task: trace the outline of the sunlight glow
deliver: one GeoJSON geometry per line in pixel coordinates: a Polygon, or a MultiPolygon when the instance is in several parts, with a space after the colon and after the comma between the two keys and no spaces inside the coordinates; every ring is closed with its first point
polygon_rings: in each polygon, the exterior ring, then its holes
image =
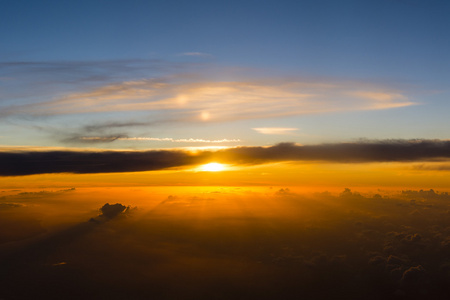
{"type": "Polygon", "coordinates": [[[217,163],[207,163],[209,164],[202,165],[200,169],[203,171],[215,172],[222,171],[226,168],[225,167],[223,164],[217,163]]]}

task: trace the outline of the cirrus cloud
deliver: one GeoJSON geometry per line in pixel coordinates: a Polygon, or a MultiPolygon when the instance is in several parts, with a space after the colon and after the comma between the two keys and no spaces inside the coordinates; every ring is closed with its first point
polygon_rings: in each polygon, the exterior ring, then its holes
{"type": "Polygon", "coordinates": [[[271,118],[345,111],[388,109],[415,105],[407,96],[398,91],[376,86],[364,86],[365,91],[354,87],[356,83],[303,82],[299,80],[280,81],[275,79],[269,80],[212,81],[186,76],[176,76],[172,79],[162,78],[145,79],[108,84],[82,91],[69,93],[48,101],[9,106],[2,109],[1,115],[27,115],[42,116],[103,113],[108,112],[120,113],[138,111],[156,112],[161,119],[174,119],[187,122],[220,122],[238,120],[271,118]]]}
{"type": "Polygon", "coordinates": [[[280,135],[289,134],[298,130],[298,128],[293,128],[275,127],[266,127],[262,128],[251,128],[257,132],[263,134],[276,135],[280,135]]]}

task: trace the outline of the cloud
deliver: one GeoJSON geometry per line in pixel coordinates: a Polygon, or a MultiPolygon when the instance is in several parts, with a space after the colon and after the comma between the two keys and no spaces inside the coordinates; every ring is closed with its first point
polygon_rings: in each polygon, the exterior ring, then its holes
{"type": "Polygon", "coordinates": [[[74,92],[70,92],[47,101],[28,103],[6,107],[1,111],[3,116],[22,114],[36,116],[45,116],[92,113],[146,111],[157,112],[160,120],[170,119],[185,122],[220,122],[237,120],[269,118],[343,111],[387,109],[414,105],[407,97],[399,92],[376,86],[367,86],[365,92],[353,92],[355,83],[338,82],[333,84],[324,82],[304,82],[300,80],[259,80],[253,79],[229,81],[212,81],[193,75],[179,75],[168,78],[157,78],[133,80],[107,84],[74,92]]]}
{"type": "Polygon", "coordinates": [[[117,132],[117,128],[125,131],[135,127],[149,127],[163,122],[151,121],[145,122],[129,121],[127,122],[112,122],[96,123],[83,126],[77,129],[71,130],[64,128],[57,128],[43,127],[37,128],[42,131],[50,133],[51,136],[61,142],[65,143],[74,144],[81,143],[85,144],[92,143],[106,143],[115,141],[119,139],[128,139],[128,134],[121,132],[117,132]]]}
{"type": "Polygon", "coordinates": [[[274,127],[266,127],[262,128],[251,128],[254,130],[262,134],[276,135],[280,135],[289,134],[293,132],[298,130],[298,128],[292,128],[274,127]]]}
{"type": "Polygon", "coordinates": [[[131,74],[138,73],[142,71],[149,71],[158,72],[182,68],[185,64],[179,62],[175,63],[156,59],[124,59],[120,60],[103,60],[81,61],[22,61],[0,62],[0,75],[3,74],[2,79],[11,82],[22,81],[36,82],[48,84],[57,83],[73,84],[88,83],[104,83],[109,81],[127,77],[131,74]]]}
{"type": "Polygon", "coordinates": [[[107,85],[112,82],[122,81],[127,80],[131,77],[136,77],[145,72],[146,76],[164,73],[170,70],[179,69],[186,64],[180,63],[171,63],[160,60],[129,59],[124,60],[72,61],[24,61],[0,62],[0,77],[7,78],[7,85],[3,88],[0,96],[0,100],[16,105],[19,104],[29,104],[43,101],[40,97],[49,98],[56,98],[67,93],[71,93],[76,90],[85,89],[89,89],[95,86],[107,85]]]}
{"type": "Polygon", "coordinates": [[[403,281],[409,284],[417,284],[419,280],[421,280],[424,276],[426,273],[424,268],[420,265],[418,265],[418,266],[410,268],[403,273],[402,280],[403,281]]]}
{"type": "MultiPolygon", "coordinates": [[[[228,122],[243,120],[273,118],[351,111],[389,109],[413,105],[414,101],[408,98],[408,92],[385,85],[356,81],[351,82],[334,79],[316,79],[295,77],[283,78],[267,76],[263,78],[259,71],[225,68],[211,64],[169,62],[161,60],[109,60],[103,61],[16,62],[0,63],[0,76],[10,78],[0,96],[2,107],[0,111],[0,121],[7,121],[9,126],[20,128],[20,132],[33,134],[29,131],[41,130],[60,143],[103,143],[150,133],[132,131],[139,128],[143,130],[165,128],[174,129],[176,125],[181,126],[193,124],[228,122]]],[[[254,129],[263,134],[295,134],[294,128],[262,127],[254,129]]],[[[196,56],[207,55],[199,52],[189,52],[185,55],[196,56]]]]}
{"type": "Polygon", "coordinates": [[[12,176],[49,173],[99,173],[122,172],[131,172],[157,170],[183,166],[193,165],[199,162],[199,157],[182,151],[176,151],[163,150],[159,151],[150,151],[144,152],[124,151],[86,152],[68,151],[28,152],[0,153],[0,160],[3,166],[0,171],[0,175],[12,176]]]}
{"type": "Polygon", "coordinates": [[[93,124],[84,126],[83,129],[88,132],[92,132],[101,131],[105,129],[117,128],[142,127],[146,127],[155,123],[157,122],[135,122],[129,121],[131,122],[107,122],[100,124],[93,124]]]}
{"type": "Polygon", "coordinates": [[[123,138],[119,137],[118,140],[122,140],[143,141],[150,141],[165,142],[170,141],[168,142],[181,143],[232,143],[239,142],[242,140],[238,139],[223,139],[217,140],[201,139],[191,138],[183,139],[165,138],[161,138],[139,137],[125,137],[123,138]]]}
{"type": "Polygon", "coordinates": [[[126,141],[149,142],[162,142],[185,143],[210,143],[214,144],[227,143],[236,143],[242,141],[239,139],[222,139],[212,140],[208,139],[188,138],[177,139],[171,138],[142,137],[129,137],[123,134],[112,134],[114,135],[96,136],[87,136],[73,135],[72,137],[66,138],[62,141],[70,143],[108,143],[116,141],[126,141]]]}
{"type": "Polygon", "coordinates": [[[437,192],[432,189],[428,190],[422,190],[418,191],[408,190],[404,190],[401,192],[401,196],[412,199],[416,199],[435,200],[441,199],[444,200],[449,201],[450,199],[448,192],[444,192],[440,193],[437,192]]]}
{"type": "Polygon", "coordinates": [[[448,160],[450,157],[450,141],[442,140],[386,140],[382,141],[370,141],[350,143],[321,144],[317,145],[297,145],[293,143],[283,143],[269,147],[239,147],[218,151],[216,154],[217,157],[232,163],[247,164],[256,164],[280,161],[324,161],[340,163],[390,162],[432,161],[441,160],[448,160]]]}
{"type": "MultiPolygon", "coordinates": [[[[15,253],[0,257],[3,267],[4,297],[25,299],[65,298],[76,289],[88,290],[100,298],[106,295],[111,299],[128,298],[149,298],[166,299],[183,298],[210,299],[222,291],[225,298],[238,298],[243,295],[249,299],[299,298],[322,299],[364,299],[370,294],[373,299],[411,298],[444,299],[448,294],[447,282],[449,273],[448,250],[449,219],[447,211],[449,201],[442,199],[431,200],[434,207],[421,210],[420,222],[411,222],[410,213],[413,208],[402,198],[390,191],[378,200],[367,194],[345,190],[341,195],[326,193],[310,195],[299,188],[293,190],[261,189],[214,188],[211,192],[186,193],[186,188],[169,190],[172,196],[140,194],[127,188],[126,201],[145,203],[146,208],[116,222],[107,222],[106,215],[86,222],[87,216],[105,203],[104,198],[111,199],[109,203],[121,203],[125,194],[116,189],[100,189],[88,194],[85,207],[80,206],[80,195],[66,200],[65,209],[75,212],[82,223],[62,231],[63,226],[58,226],[58,231],[28,241],[24,250],[4,244],[15,253]],[[258,274],[251,289],[245,279],[258,274]],[[90,274],[96,274],[97,282],[93,286],[90,274]],[[54,290],[55,281],[62,288],[54,290]],[[44,274],[44,279],[33,285],[44,274]],[[23,289],[24,284],[34,289],[23,289]],[[360,195],[356,202],[354,194],[360,195]],[[172,291],[168,296],[167,287],[172,291]]],[[[13,210],[5,211],[0,220],[11,222],[2,227],[3,234],[14,232],[15,239],[39,236],[38,225],[48,223],[49,214],[33,213],[32,218],[18,215],[28,209],[36,212],[42,202],[33,201],[35,205],[16,209],[16,217],[12,218],[13,210]]],[[[126,206],[121,204],[111,204],[106,206],[120,217],[126,206]]],[[[50,206],[59,205],[65,199],[59,196],[50,206]]]]}
{"type": "Polygon", "coordinates": [[[119,203],[113,204],[106,203],[106,204],[101,207],[100,210],[102,212],[102,216],[106,217],[107,219],[111,219],[116,217],[121,214],[126,212],[128,209],[127,207],[119,203]]]}
{"type": "Polygon", "coordinates": [[[66,138],[62,141],[69,143],[105,143],[112,142],[125,137],[127,135],[122,135],[112,134],[114,135],[100,136],[93,137],[87,136],[79,136],[77,135],[66,138]]]}
{"type": "Polygon", "coordinates": [[[37,192],[20,192],[18,195],[18,196],[23,197],[47,197],[55,195],[58,195],[62,193],[72,192],[76,190],[75,188],[68,188],[70,189],[66,189],[55,191],[48,191],[44,190],[37,192]]]}
{"type": "Polygon", "coordinates": [[[405,162],[418,161],[445,160],[450,158],[450,141],[444,140],[384,140],[380,141],[370,141],[350,143],[321,144],[317,145],[297,145],[293,143],[283,143],[269,147],[246,147],[232,148],[222,151],[225,155],[234,159],[242,163],[259,163],[273,161],[326,161],[342,163],[386,162],[405,162]]]}
{"type": "Polygon", "coordinates": [[[286,161],[323,161],[339,163],[394,162],[429,161],[450,160],[450,141],[444,140],[387,140],[383,141],[310,145],[297,145],[293,143],[283,143],[268,147],[240,147],[230,148],[214,151],[207,150],[194,152],[182,150],[134,151],[58,151],[38,152],[28,151],[0,152],[0,176],[12,176],[51,173],[92,173],[131,172],[159,170],[177,167],[185,167],[203,163],[207,161],[215,161],[232,164],[259,164],[286,161]]]}
{"type": "Polygon", "coordinates": [[[418,165],[414,165],[412,168],[415,170],[420,170],[431,171],[429,170],[438,171],[450,171],[450,164],[446,163],[439,163],[437,164],[430,164],[424,165],[422,164],[418,165]]]}
{"type": "Polygon", "coordinates": [[[392,101],[396,99],[401,99],[405,100],[407,99],[404,95],[397,93],[376,92],[366,91],[355,91],[348,94],[354,96],[359,97],[376,100],[376,101],[381,102],[387,102],[392,101]]]}
{"type": "MultiPolygon", "coordinates": [[[[186,72],[187,68],[191,72],[197,72],[204,64],[198,63],[169,62],[157,59],[124,59],[118,60],[67,61],[22,61],[0,62],[0,77],[8,79],[0,96],[2,103],[2,109],[0,113],[0,117],[4,117],[20,115],[28,116],[45,115],[54,115],[54,113],[45,114],[41,110],[33,114],[33,109],[43,106],[48,107],[48,103],[56,102],[60,99],[72,95],[84,94],[89,95],[89,91],[97,91],[108,93],[104,88],[133,82],[156,77],[163,81],[165,76],[171,77],[176,73],[186,72]]],[[[110,93],[115,93],[111,89],[110,93]]]]}
{"type": "Polygon", "coordinates": [[[23,207],[25,205],[18,203],[14,203],[2,202],[4,203],[0,203],[0,210],[15,208],[23,207]]]}

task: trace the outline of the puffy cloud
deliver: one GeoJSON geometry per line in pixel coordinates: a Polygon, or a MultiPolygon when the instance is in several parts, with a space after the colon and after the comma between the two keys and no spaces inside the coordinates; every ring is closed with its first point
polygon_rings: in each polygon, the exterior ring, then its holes
{"type": "MultiPolygon", "coordinates": [[[[196,196],[170,188],[171,196],[151,202],[147,210],[137,211],[134,217],[123,218],[118,222],[105,222],[110,210],[111,216],[120,215],[126,208],[121,204],[109,204],[102,207],[104,216],[83,223],[32,245],[14,256],[0,257],[2,264],[7,266],[1,276],[4,298],[66,298],[69,293],[77,290],[88,291],[97,297],[122,298],[150,298],[167,299],[180,298],[210,299],[219,294],[229,299],[239,297],[264,299],[291,298],[331,299],[338,297],[348,299],[364,299],[369,295],[374,299],[412,298],[443,299],[448,295],[448,246],[440,243],[447,240],[450,229],[448,215],[436,219],[436,215],[449,205],[447,199],[435,197],[428,199],[434,205],[429,210],[421,207],[426,225],[410,223],[409,212],[413,209],[408,202],[415,194],[388,193],[377,199],[348,189],[340,194],[297,194],[295,189],[266,189],[260,192],[238,191],[232,188],[226,193],[214,193],[213,198],[202,192],[196,196]],[[395,253],[383,252],[383,245],[393,239],[397,242],[395,253]],[[423,243],[427,247],[418,247],[415,241],[423,243]],[[53,289],[55,282],[62,288],[53,289]],[[31,289],[22,289],[25,283],[31,289]]],[[[102,206],[106,196],[120,203],[125,195],[111,191],[97,199],[89,197],[89,205],[85,211],[93,213],[92,201],[97,201],[96,207],[102,206]]],[[[73,204],[81,211],[78,198],[73,204]]],[[[130,193],[126,201],[136,201],[130,193]]],[[[5,233],[15,227],[4,227],[5,233]]]]}
{"type": "Polygon", "coordinates": [[[410,268],[403,273],[402,280],[406,283],[411,284],[416,283],[423,277],[425,273],[425,269],[420,265],[418,265],[418,266],[410,268]]]}
{"type": "MultiPolygon", "coordinates": [[[[439,199],[446,200],[450,200],[450,195],[446,192],[439,193],[435,191],[432,189],[428,190],[421,190],[417,191],[411,190],[402,190],[401,195],[407,198],[410,198],[415,199],[415,198],[428,200],[439,199]]],[[[416,200],[410,203],[412,204],[416,204],[416,200]]]]}
{"type": "Polygon", "coordinates": [[[102,212],[102,216],[106,217],[107,219],[111,219],[116,217],[121,214],[127,211],[128,209],[127,207],[119,203],[113,204],[106,203],[106,204],[101,207],[100,210],[102,212]]]}

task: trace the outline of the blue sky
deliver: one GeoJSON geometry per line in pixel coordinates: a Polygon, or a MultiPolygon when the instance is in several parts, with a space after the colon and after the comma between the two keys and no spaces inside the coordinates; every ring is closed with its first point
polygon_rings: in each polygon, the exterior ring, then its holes
{"type": "Polygon", "coordinates": [[[1,146],[43,146],[121,148],[146,148],[223,145],[268,145],[284,141],[292,141],[306,144],[333,141],[346,141],[361,138],[375,139],[446,138],[450,126],[447,121],[450,42],[448,38],[450,3],[446,1],[420,1],[393,0],[387,1],[75,1],[3,1],[0,5],[0,109],[1,146]]]}

